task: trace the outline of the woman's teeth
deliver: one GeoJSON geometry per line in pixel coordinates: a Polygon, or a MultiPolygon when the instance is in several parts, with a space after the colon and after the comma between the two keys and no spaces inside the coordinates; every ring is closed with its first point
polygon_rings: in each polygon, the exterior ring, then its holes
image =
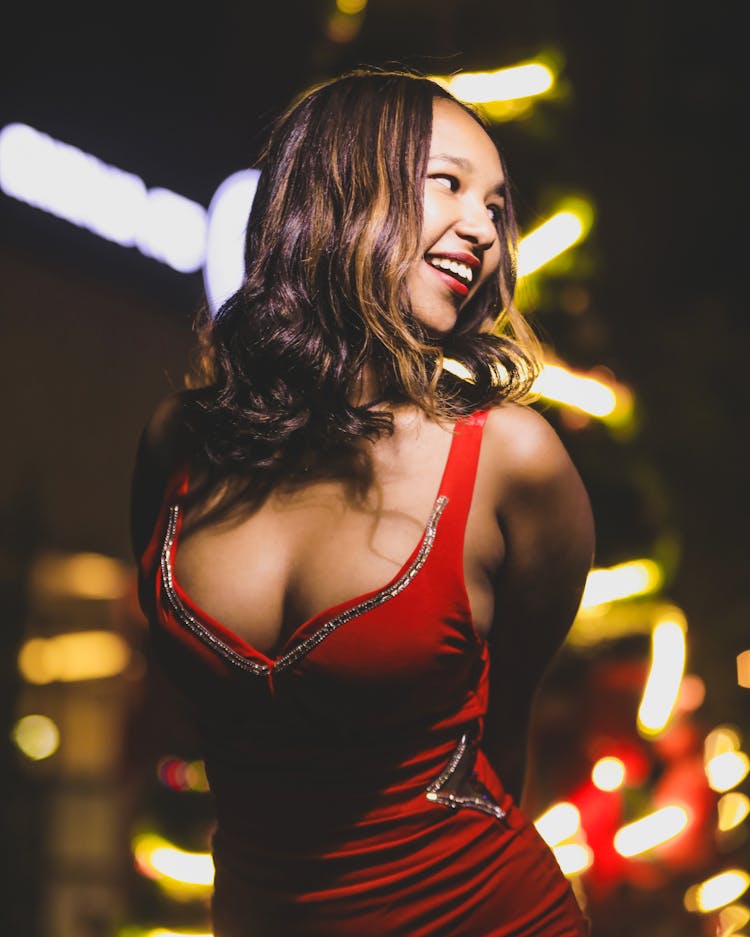
{"type": "Polygon", "coordinates": [[[426,258],[430,265],[452,274],[467,285],[471,285],[473,278],[473,271],[469,266],[451,259],[436,256],[426,258]]]}

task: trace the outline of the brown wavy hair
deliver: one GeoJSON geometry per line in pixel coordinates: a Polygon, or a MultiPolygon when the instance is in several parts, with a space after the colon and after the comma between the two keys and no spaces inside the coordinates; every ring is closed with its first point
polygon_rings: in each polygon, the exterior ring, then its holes
{"type": "Polygon", "coordinates": [[[300,96],[275,123],[260,160],[261,172],[247,227],[245,283],[212,317],[205,310],[199,325],[201,352],[188,421],[199,443],[196,456],[214,478],[236,475],[269,481],[301,471],[310,452],[328,456],[361,440],[392,432],[393,418],[374,404],[412,402],[432,418],[447,420],[527,394],[538,369],[535,339],[514,306],[517,228],[509,195],[497,225],[503,249],[498,276],[487,281],[467,303],[455,329],[439,338],[429,335],[412,313],[405,284],[407,273],[420,258],[424,182],[431,141],[433,100],[452,99],[483,126],[481,118],[432,80],[409,72],[358,70],[315,87],[300,96]],[[383,396],[358,406],[349,402],[365,362],[373,368],[383,396]],[[455,359],[471,373],[472,381],[460,379],[444,367],[446,358],[455,359]]]}

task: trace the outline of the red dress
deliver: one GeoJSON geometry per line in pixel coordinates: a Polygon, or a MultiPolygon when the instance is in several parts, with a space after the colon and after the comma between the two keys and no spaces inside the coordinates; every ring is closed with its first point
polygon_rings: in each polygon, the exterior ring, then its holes
{"type": "Polygon", "coordinates": [[[457,423],[438,495],[421,541],[395,577],[382,588],[324,610],[298,627],[274,659],[262,654],[198,608],[172,574],[188,473],[180,471],[169,487],[157,526],[141,561],[154,642],[165,670],[191,702],[205,741],[205,760],[218,818],[212,846],[216,871],[213,910],[215,937],[581,937],[589,932],[569,885],[546,844],[504,790],[481,748],[490,663],[487,645],[473,627],[463,573],[463,543],[486,411],[457,423]]]}

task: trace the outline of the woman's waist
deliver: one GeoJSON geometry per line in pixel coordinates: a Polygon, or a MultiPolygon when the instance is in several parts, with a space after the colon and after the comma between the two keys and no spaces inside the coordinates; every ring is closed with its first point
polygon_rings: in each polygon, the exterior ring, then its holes
{"type": "Polygon", "coordinates": [[[227,836],[253,842],[309,840],[318,844],[323,839],[331,842],[353,838],[365,842],[370,838],[379,839],[394,825],[404,834],[412,823],[416,831],[428,820],[463,806],[499,818],[509,799],[481,751],[478,724],[474,722],[410,751],[352,748],[344,752],[330,753],[306,763],[278,765],[208,765],[219,830],[227,836]]]}

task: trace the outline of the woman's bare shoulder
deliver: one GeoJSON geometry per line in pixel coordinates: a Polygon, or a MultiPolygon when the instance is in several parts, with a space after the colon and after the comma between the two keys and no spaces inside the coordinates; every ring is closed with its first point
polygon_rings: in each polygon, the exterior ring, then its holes
{"type": "Polygon", "coordinates": [[[503,480],[504,485],[511,485],[514,490],[535,488],[578,475],[565,447],[553,427],[541,414],[529,406],[515,403],[504,403],[491,409],[487,417],[485,435],[493,456],[492,461],[503,480]]]}

